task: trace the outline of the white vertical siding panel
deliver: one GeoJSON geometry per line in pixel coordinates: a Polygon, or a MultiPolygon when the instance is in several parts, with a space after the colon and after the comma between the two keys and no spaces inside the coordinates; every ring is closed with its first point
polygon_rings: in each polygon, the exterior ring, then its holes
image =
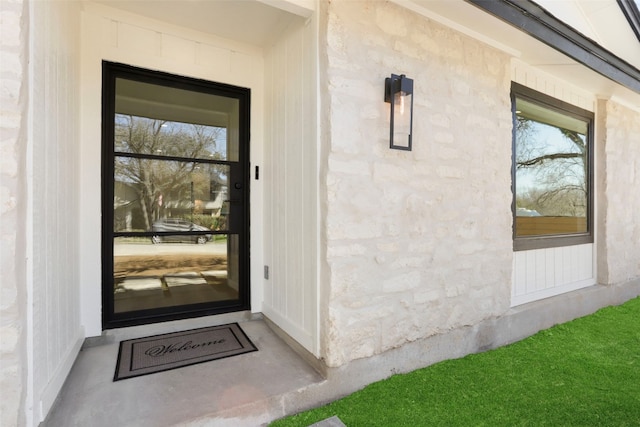
{"type": "Polygon", "coordinates": [[[577,246],[574,251],[575,255],[575,277],[574,281],[578,281],[583,279],[585,270],[589,272],[588,263],[588,256],[585,256],[584,252],[581,246],[577,246]]]}
{"type": "Polygon", "coordinates": [[[539,78],[539,75],[535,74],[530,74],[534,86],[531,86],[538,91],[543,92],[547,91],[546,82],[544,79],[539,78]]]}
{"type": "Polygon", "coordinates": [[[583,245],[515,252],[514,257],[514,263],[512,301],[512,306],[548,297],[595,284],[595,273],[593,269],[593,243],[583,245]]]}
{"type": "Polygon", "coordinates": [[[536,267],[535,260],[536,262],[535,253],[536,252],[530,251],[525,252],[526,262],[526,287],[527,293],[531,293],[537,291],[536,282],[536,267]]]}
{"type": "Polygon", "coordinates": [[[294,315],[298,324],[304,327],[304,314],[308,307],[306,300],[310,292],[305,276],[304,265],[304,260],[310,256],[306,246],[309,240],[305,235],[309,232],[304,228],[304,199],[303,194],[312,191],[304,189],[311,184],[305,176],[308,159],[305,155],[308,147],[315,146],[314,141],[305,136],[305,118],[310,112],[305,109],[305,97],[304,85],[305,79],[309,77],[304,75],[304,34],[303,27],[299,27],[291,50],[294,61],[300,64],[300,71],[295,79],[295,86],[298,93],[296,105],[301,119],[296,122],[296,139],[294,144],[297,149],[296,157],[297,175],[300,176],[299,184],[293,196],[296,200],[298,213],[297,226],[301,236],[296,236],[298,250],[302,257],[297,266],[297,279],[299,283],[296,288],[298,292],[296,296],[299,302],[294,309],[294,315]]]}
{"type": "MultiPolygon", "coordinates": [[[[273,202],[272,197],[268,196],[264,198],[264,209],[263,226],[264,232],[263,261],[265,266],[272,266],[273,262],[274,244],[272,236],[273,230],[273,202]]],[[[266,189],[273,188],[273,139],[273,128],[266,126],[264,134],[264,162],[261,166],[260,177],[263,182],[263,187],[266,189]],[[264,167],[268,165],[271,167],[264,167]]],[[[265,56],[265,99],[268,100],[272,99],[274,75],[273,70],[273,60],[272,55],[265,56]]],[[[263,306],[273,307],[273,293],[272,286],[273,280],[263,279],[263,306]]],[[[274,120],[274,111],[266,105],[264,112],[264,117],[265,123],[272,123],[274,120]]],[[[271,276],[274,271],[270,271],[271,276]]]]}
{"type": "Polygon", "coordinates": [[[516,82],[521,83],[525,81],[524,71],[521,66],[519,68],[514,60],[511,65],[511,70],[512,80],[516,82]]]}
{"type": "Polygon", "coordinates": [[[277,151],[276,156],[276,165],[277,187],[273,189],[273,196],[277,201],[276,212],[280,212],[276,219],[277,223],[276,227],[277,233],[274,237],[278,243],[277,256],[275,268],[277,273],[274,283],[274,289],[276,300],[274,307],[286,317],[286,306],[289,290],[287,283],[287,267],[291,261],[287,241],[287,223],[292,210],[287,195],[287,178],[289,174],[287,160],[288,154],[286,145],[288,134],[286,126],[287,116],[286,105],[287,87],[282,83],[288,79],[288,71],[286,62],[286,46],[279,44],[277,48],[276,65],[278,80],[275,86],[275,107],[277,111],[277,119],[275,125],[277,132],[274,147],[277,151]]]}
{"type": "Polygon", "coordinates": [[[287,79],[290,89],[287,99],[287,111],[291,113],[286,121],[290,131],[287,140],[286,150],[289,156],[288,163],[289,175],[298,178],[288,184],[289,188],[287,194],[290,200],[291,210],[292,215],[288,222],[288,248],[299,258],[297,262],[288,266],[290,276],[287,284],[289,288],[289,297],[287,303],[287,316],[297,324],[302,325],[304,317],[304,282],[303,269],[304,249],[302,244],[304,237],[304,230],[302,226],[303,211],[302,196],[304,192],[303,169],[304,162],[303,149],[305,144],[303,124],[304,111],[301,104],[304,98],[303,85],[303,75],[300,68],[303,61],[303,48],[302,31],[298,28],[287,41],[287,68],[299,71],[289,75],[287,79]]]}
{"type": "Polygon", "coordinates": [[[519,288],[518,278],[516,274],[517,270],[518,260],[517,254],[514,254],[514,256],[512,260],[512,278],[511,297],[512,301],[518,294],[519,288]]]}
{"type": "MultiPolygon", "coordinates": [[[[317,259],[317,206],[316,201],[318,196],[317,175],[317,169],[316,112],[317,100],[315,96],[308,96],[316,92],[315,41],[316,34],[309,27],[313,21],[307,21],[303,33],[303,40],[302,51],[304,56],[302,60],[304,77],[302,92],[309,95],[304,97],[303,110],[303,121],[304,137],[303,152],[304,166],[303,171],[305,184],[303,194],[303,229],[308,231],[303,237],[305,250],[303,265],[305,274],[304,279],[306,283],[304,301],[303,324],[304,330],[316,332],[317,312],[317,296],[318,292],[316,280],[317,271],[316,267],[317,259]]],[[[319,337],[314,336],[313,348],[316,348],[319,337]]]]}
{"type": "MultiPolygon", "coordinates": [[[[60,362],[63,351],[60,330],[66,326],[61,321],[61,309],[60,300],[67,297],[66,292],[60,292],[52,288],[65,276],[61,276],[60,250],[62,246],[64,233],[61,225],[61,215],[58,202],[60,197],[65,197],[66,184],[60,179],[64,169],[59,166],[67,163],[68,159],[60,158],[60,147],[64,143],[59,124],[60,118],[50,121],[48,128],[56,143],[52,144],[51,156],[47,159],[47,166],[52,163],[57,166],[47,171],[47,191],[46,198],[48,219],[51,223],[56,237],[51,243],[48,260],[50,266],[51,275],[48,279],[49,294],[51,298],[52,304],[48,309],[48,316],[51,323],[60,326],[50,332],[50,336],[53,342],[51,355],[52,371],[60,362]]],[[[52,75],[54,79],[49,89],[49,104],[54,108],[58,108],[59,87],[61,83],[60,78],[60,62],[57,55],[50,58],[52,75]]],[[[57,109],[57,115],[63,112],[57,109]]]]}
{"type": "Polygon", "coordinates": [[[267,230],[269,234],[265,237],[270,247],[270,257],[268,265],[270,269],[269,288],[270,302],[265,306],[280,310],[275,289],[275,285],[280,278],[280,272],[277,267],[281,264],[280,256],[281,252],[277,236],[280,231],[278,227],[279,220],[278,215],[283,215],[284,206],[280,206],[279,195],[275,190],[282,184],[278,179],[282,165],[278,161],[280,154],[280,148],[277,144],[282,139],[280,135],[280,128],[274,125],[281,122],[281,111],[276,104],[278,91],[281,89],[277,84],[281,78],[278,73],[282,72],[276,66],[280,63],[277,50],[272,53],[271,71],[272,75],[272,79],[268,82],[269,86],[270,95],[269,99],[272,103],[271,108],[266,108],[270,113],[270,120],[266,123],[271,123],[269,140],[270,146],[267,150],[270,160],[264,167],[265,171],[270,177],[271,191],[266,194],[269,206],[266,210],[271,219],[267,230]]]}
{"type": "Polygon", "coordinates": [[[536,271],[535,256],[535,252],[525,252],[526,263],[527,291],[528,293],[536,291],[536,271]]]}
{"type": "Polygon", "coordinates": [[[593,99],[595,99],[595,95],[575,86],[569,82],[560,80],[540,69],[529,65],[517,59],[513,59],[511,66],[511,75],[513,81],[531,88],[560,100],[590,111],[594,111],[593,99]]]}
{"type": "Polygon", "coordinates": [[[181,61],[189,64],[196,63],[196,54],[198,46],[198,43],[168,34],[160,34],[161,42],[161,56],[176,61],[181,61]]]}
{"type": "Polygon", "coordinates": [[[575,249],[572,247],[563,247],[562,250],[564,262],[563,265],[563,282],[571,282],[575,281],[575,265],[576,261],[575,256],[575,249]]]}
{"type": "Polygon", "coordinates": [[[566,279],[565,280],[564,273],[564,269],[566,265],[566,261],[564,257],[564,248],[553,248],[548,250],[554,254],[555,262],[555,283],[564,283],[566,279]]]}
{"type": "Polygon", "coordinates": [[[265,199],[269,204],[265,218],[266,239],[271,246],[270,267],[273,274],[266,282],[263,312],[272,320],[309,350],[316,354],[316,249],[315,194],[317,194],[315,129],[308,125],[314,123],[315,91],[308,90],[309,80],[313,80],[309,52],[312,48],[307,28],[301,20],[292,24],[281,37],[267,52],[269,74],[266,105],[271,117],[267,122],[268,136],[265,167],[269,172],[270,180],[265,182],[265,199]]]}
{"type": "Polygon", "coordinates": [[[582,279],[584,275],[583,273],[587,265],[587,260],[583,258],[584,254],[581,247],[576,247],[574,251],[574,258],[575,262],[574,269],[574,281],[578,281],[582,279]]]}
{"type": "Polygon", "coordinates": [[[235,78],[238,78],[243,81],[251,81],[257,67],[257,61],[254,55],[236,51],[232,51],[230,54],[230,70],[233,74],[235,78]]]}
{"type": "MultiPolygon", "coordinates": [[[[44,126],[48,143],[44,146],[45,158],[42,181],[45,193],[41,195],[42,211],[42,216],[35,216],[34,232],[38,225],[38,221],[47,230],[44,250],[46,255],[43,261],[46,274],[41,285],[45,287],[46,303],[44,313],[46,324],[53,325],[55,313],[48,308],[54,308],[54,296],[52,292],[53,260],[55,253],[54,241],[57,234],[55,219],[55,212],[51,212],[50,205],[50,193],[56,190],[51,176],[58,164],[55,157],[54,147],[56,142],[52,127],[55,123],[55,119],[45,111],[44,126]]],[[[44,101],[46,105],[51,105],[51,89],[56,81],[55,69],[52,63],[54,56],[52,52],[47,52],[46,73],[44,93],[44,101]]],[[[53,370],[55,357],[56,329],[49,330],[47,325],[46,333],[46,363],[48,375],[53,370]]]]}
{"type": "MultiPolygon", "coordinates": [[[[276,227],[276,211],[277,201],[271,189],[276,188],[278,166],[276,161],[277,151],[276,147],[277,135],[277,130],[274,125],[266,127],[265,138],[265,164],[262,169],[265,189],[265,263],[269,268],[269,279],[265,281],[265,297],[263,303],[264,307],[276,307],[274,288],[275,278],[277,277],[275,268],[277,258],[279,253],[275,239],[276,227]]],[[[265,122],[271,124],[277,122],[278,112],[273,103],[275,98],[277,74],[275,52],[272,51],[265,65],[265,74],[270,77],[265,81],[265,96],[268,103],[265,109],[266,114],[265,122]]]]}
{"type": "Polygon", "coordinates": [[[571,247],[562,247],[554,249],[558,254],[558,259],[560,262],[559,268],[560,272],[560,277],[558,283],[567,283],[572,281],[572,270],[571,247]]]}
{"type": "Polygon", "coordinates": [[[276,285],[281,284],[277,289],[282,291],[275,294],[278,296],[277,305],[278,309],[290,320],[287,311],[287,302],[291,297],[287,274],[290,266],[297,262],[293,248],[288,245],[289,234],[293,231],[288,227],[290,219],[295,214],[290,196],[290,181],[298,179],[290,173],[290,155],[288,145],[293,142],[288,139],[290,135],[288,127],[288,121],[293,119],[287,109],[288,86],[284,84],[290,76],[291,71],[288,67],[286,61],[287,55],[286,46],[282,45],[278,61],[279,74],[283,79],[278,81],[277,108],[279,112],[278,129],[278,186],[276,190],[279,194],[278,199],[280,204],[277,208],[281,213],[278,217],[278,228],[279,232],[276,238],[280,247],[277,270],[279,274],[276,285]]]}
{"type": "Polygon", "coordinates": [[[553,90],[548,93],[551,96],[557,99],[564,101],[566,101],[566,96],[565,92],[564,87],[557,85],[553,85],[553,90]]]}
{"type": "Polygon", "coordinates": [[[535,273],[536,271],[535,287],[536,291],[543,290],[546,286],[546,279],[548,266],[546,262],[546,253],[543,249],[534,251],[535,261],[535,273]]]}
{"type": "Polygon", "coordinates": [[[556,267],[556,283],[564,283],[568,280],[566,276],[566,269],[567,265],[566,254],[566,248],[560,247],[562,248],[554,248],[550,250],[555,254],[556,262],[557,262],[556,267]]]}
{"type": "MultiPolygon", "coordinates": [[[[65,213],[62,218],[63,229],[61,233],[63,239],[62,246],[68,249],[64,254],[60,254],[60,263],[63,267],[62,277],[75,277],[78,281],[78,274],[73,272],[76,268],[73,263],[67,262],[64,258],[79,260],[78,254],[77,223],[73,217],[78,214],[78,205],[79,195],[76,177],[78,177],[78,164],[77,147],[72,146],[78,141],[78,126],[64,126],[65,132],[59,137],[62,142],[60,157],[67,160],[67,167],[63,169],[63,176],[65,195],[59,198],[60,211],[65,213]]],[[[79,308],[75,299],[60,295],[61,299],[62,329],[61,343],[71,343],[76,338],[74,334],[79,317],[79,308]]],[[[65,117],[73,117],[78,108],[78,93],[77,84],[66,88],[66,96],[59,96],[57,109],[65,117]]],[[[69,82],[75,82],[75,72],[73,64],[62,62],[62,81],[69,82]]],[[[64,347],[60,357],[64,357],[64,347]]]]}
{"type": "Polygon", "coordinates": [[[279,235],[282,231],[281,224],[286,211],[286,207],[280,200],[280,193],[276,189],[281,188],[282,184],[282,172],[283,166],[280,160],[282,147],[279,144],[282,139],[282,130],[279,125],[282,121],[282,110],[278,103],[280,101],[279,92],[281,89],[278,84],[282,77],[282,67],[278,67],[281,61],[278,48],[272,51],[272,68],[273,78],[271,82],[270,92],[271,98],[268,100],[272,103],[268,109],[272,111],[271,132],[271,164],[265,165],[272,177],[271,191],[265,194],[271,205],[270,210],[272,217],[270,240],[272,248],[272,264],[269,266],[271,270],[270,278],[271,290],[271,306],[277,311],[281,311],[281,304],[279,304],[279,298],[283,298],[281,294],[276,292],[276,286],[281,279],[281,271],[279,266],[282,264],[282,249],[280,244],[279,235]]]}
{"type": "MultiPolygon", "coordinates": [[[[231,53],[228,49],[224,49],[219,47],[204,43],[197,43],[195,48],[196,52],[196,65],[202,66],[210,70],[213,75],[227,75],[230,71],[231,53]]],[[[268,111],[264,112],[268,115],[268,111]]]]}
{"type": "Polygon", "coordinates": [[[581,274],[578,280],[587,280],[595,276],[595,272],[593,268],[593,252],[589,250],[590,249],[585,246],[580,247],[581,252],[580,256],[580,260],[582,260],[582,265],[580,269],[581,274]]]}
{"type": "MultiPolygon", "coordinates": [[[[32,292],[33,318],[33,341],[43,346],[46,341],[46,335],[47,325],[45,313],[40,309],[47,305],[47,287],[45,286],[47,274],[44,262],[46,255],[46,245],[47,233],[43,233],[40,239],[33,239],[32,246],[32,276],[33,288],[32,292]]],[[[35,118],[46,119],[44,102],[35,102],[31,108],[31,114],[34,119],[33,134],[33,151],[31,159],[31,168],[34,175],[34,184],[40,177],[35,174],[44,167],[46,155],[44,148],[36,142],[45,134],[40,123],[36,122],[35,118]]],[[[46,354],[40,346],[39,352],[32,352],[33,362],[33,385],[34,389],[47,382],[48,377],[46,354]]],[[[31,214],[34,218],[47,218],[42,211],[43,207],[39,201],[43,194],[42,187],[33,185],[31,193],[32,201],[32,210],[31,214]]],[[[44,79],[46,83],[48,79],[46,55],[33,55],[31,67],[45,74],[44,79]]],[[[38,14],[33,13],[31,23],[36,35],[39,29],[46,33],[49,29],[44,13],[38,14]]],[[[43,99],[45,85],[30,84],[30,96],[34,99],[43,99]]],[[[35,234],[38,225],[33,224],[35,234]]],[[[42,223],[45,228],[47,224],[42,223]]]]}
{"type": "Polygon", "coordinates": [[[568,283],[574,281],[574,270],[575,260],[573,255],[574,251],[573,247],[562,247],[561,250],[563,263],[562,266],[562,283],[568,283]]]}
{"type": "Polygon", "coordinates": [[[299,307],[299,324],[306,330],[314,330],[313,323],[310,323],[311,317],[315,318],[316,312],[314,308],[316,291],[315,280],[315,271],[314,264],[309,264],[309,258],[315,259],[315,233],[316,227],[314,211],[310,210],[308,204],[309,196],[316,197],[317,193],[315,182],[315,155],[316,141],[314,131],[315,127],[310,125],[310,118],[313,118],[315,109],[311,101],[316,99],[310,95],[315,92],[307,90],[309,81],[314,81],[314,74],[310,73],[308,51],[312,49],[307,36],[306,26],[301,26],[298,30],[297,56],[301,66],[301,70],[297,85],[301,94],[309,94],[300,98],[300,110],[301,118],[299,122],[300,140],[300,168],[301,184],[299,198],[301,216],[300,217],[300,226],[303,231],[299,237],[302,257],[300,264],[301,291],[299,307]]]}
{"type": "Polygon", "coordinates": [[[585,258],[588,257],[588,266],[585,270],[585,275],[582,280],[591,280],[591,278],[597,277],[597,268],[595,267],[596,255],[598,253],[593,250],[588,250],[585,247],[585,258]]]}
{"type": "Polygon", "coordinates": [[[515,279],[514,287],[514,296],[526,295],[526,266],[522,265],[525,263],[526,256],[526,252],[519,251],[514,254],[514,270],[513,274],[515,279]]]}
{"type": "MultiPolygon", "coordinates": [[[[275,125],[271,125],[268,143],[271,145],[265,149],[269,156],[269,160],[264,167],[264,173],[270,177],[270,188],[266,192],[265,197],[269,205],[264,211],[270,216],[270,221],[267,227],[265,238],[269,246],[269,255],[268,266],[270,270],[269,285],[270,302],[264,306],[279,309],[276,298],[275,288],[275,284],[279,277],[279,272],[276,267],[280,264],[279,258],[281,253],[276,237],[279,230],[277,226],[279,221],[278,216],[283,207],[279,206],[278,196],[274,190],[281,184],[278,180],[278,175],[281,167],[277,160],[280,154],[277,142],[281,139],[278,132],[279,130],[275,125]]],[[[270,113],[270,117],[268,123],[274,124],[280,121],[280,111],[275,104],[275,100],[278,88],[277,81],[279,78],[278,74],[276,52],[273,52],[271,68],[272,78],[268,83],[270,92],[268,98],[273,103],[266,108],[270,113]]]]}
{"type": "Polygon", "coordinates": [[[75,359],[82,339],[82,327],[80,319],[79,242],[77,225],[79,221],[78,169],[80,144],[77,131],[79,127],[79,98],[77,88],[79,81],[79,4],[72,2],[37,2],[32,5],[31,23],[33,43],[30,54],[30,74],[35,77],[29,81],[30,119],[33,124],[29,140],[31,157],[28,166],[31,178],[28,187],[30,204],[29,211],[32,233],[29,248],[31,258],[29,277],[32,288],[30,306],[33,324],[29,325],[31,382],[27,405],[33,409],[33,422],[37,426],[49,410],[75,359]]]}
{"type": "Polygon", "coordinates": [[[273,237],[277,244],[274,270],[276,274],[274,278],[274,307],[277,311],[286,315],[287,288],[286,283],[286,268],[288,264],[288,253],[289,249],[286,243],[286,223],[291,210],[285,195],[287,188],[287,168],[286,131],[285,124],[286,120],[285,99],[286,88],[283,84],[287,78],[287,68],[285,63],[286,53],[284,46],[279,45],[275,55],[276,83],[274,90],[275,121],[273,125],[276,130],[274,142],[275,155],[274,170],[276,188],[272,189],[271,195],[276,203],[274,207],[276,214],[276,224],[273,237]]]}
{"type": "Polygon", "coordinates": [[[101,26],[106,27],[102,29],[102,44],[113,48],[117,48],[118,44],[118,34],[119,26],[118,22],[108,19],[100,19],[101,26]]]}
{"type": "Polygon", "coordinates": [[[578,282],[582,276],[581,272],[581,268],[583,268],[585,264],[581,258],[581,252],[579,246],[574,246],[571,251],[572,257],[572,263],[571,261],[572,269],[572,282],[578,282]]]}
{"type": "Polygon", "coordinates": [[[126,44],[128,50],[145,54],[157,56],[160,54],[161,41],[157,39],[161,38],[161,34],[151,30],[121,22],[118,26],[118,40],[117,44],[119,48],[124,44],[126,44]]]}
{"type": "Polygon", "coordinates": [[[576,281],[576,263],[577,263],[575,247],[570,246],[563,248],[564,266],[564,282],[572,282],[576,281]]]}
{"type": "Polygon", "coordinates": [[[545,259],[544,258],[545,270],[545,280],[544,289],[552,288],[555,283],[555,271],[557,264],[557,260],[553,251],[543,250],[544,255],[545,259]]]}

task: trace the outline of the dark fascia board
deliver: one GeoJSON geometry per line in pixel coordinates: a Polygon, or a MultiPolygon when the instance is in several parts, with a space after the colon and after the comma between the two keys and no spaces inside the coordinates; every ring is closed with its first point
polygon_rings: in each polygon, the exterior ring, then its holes
{"type": "Polygon", "coordinates": [[[529,0],[464,0],[491,14],[566,55],[607,78],[635,92],[640,94],[640,70],[612,53],[552,15],[546,10],[537,4],[529,0]]]}
{"type": "Polygon", "coordinates": [[[640,11],[634,0],[616,0],[622,10],[626,18],[637,37],[640,42],[640,11]]]}

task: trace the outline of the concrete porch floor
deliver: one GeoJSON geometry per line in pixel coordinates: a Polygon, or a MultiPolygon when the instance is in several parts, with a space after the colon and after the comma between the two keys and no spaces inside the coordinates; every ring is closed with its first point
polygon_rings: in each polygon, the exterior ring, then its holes
{"type": "Polygon", "coordinates": [[[114,382],[113,378],[120,340],[192,328],[234,322],[223,316],[203,321],[165,326],[151,325],[108,332],[102,337],[89,339],[83,347],[51,411],[40,427],[54,427],[89,426],[93,427],[132,426],[259,426],[281,417],[297,405],[291,400],[303,390],[327,382],[295,352],[260,318],[239,322],[240,326],[257,347],[258,351],[149,375],[114,382]]]}
{"type": "Polygon", "coordinates": [[[108,331],[104,336],[88,339],[80,353],[54,406],[40,427],[134,427],[186,426],[191,427],[262,426],[275,419],[332,401],[394,374],[407,372],[445,360],[495,348],[517,341],[548,327],[590,314],[603,307],[620,304],[640,295],[640,279],[618,285],[589,287],[512,308],[502,316],[487,319],[474,325],[457,328],[408,343],[377,355],[353,360],[339,367],[324,368],[316,361],[326,378],[321,375],[297,353],[271,328],[268,320],[248,313],[237,313],[108,331]],[[238,322],[259,351],[155,374],[113,382],[118,349],[121,340],[234,322],[238,322]]]}

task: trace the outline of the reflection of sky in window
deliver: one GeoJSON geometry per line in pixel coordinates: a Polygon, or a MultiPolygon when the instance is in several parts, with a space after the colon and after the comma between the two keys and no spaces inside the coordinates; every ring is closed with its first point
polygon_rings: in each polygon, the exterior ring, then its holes
{"type": "MultiPolygon", "coordinates": [[[[562,135],[557,127],[530,120],[531,127],[529,132],[526,145],[531,150],[531,154],[526,156],[527,159],[557,153],[577,153],[581,152],[569,139],[562,135]]],[[[545,176],[551,169],[550,164],[561,161],[552,159],[539,166],[516,169],[516,194],[522,194],[530,190],[548,188],[548,183],[544,182],[545,176]]],[[[577,159],[573,161],[565,160],[562,165],[565,171],[562,182],[556,182],[560,185],[567,184],[581,185],[584,181],[584,169],[582,161],[577,159]]],[[[517,159],[522,153],[524,144],[516,143],[516,153],[517,159]]],[[[581,140],[585,141],[585,135],[580,135],[581,140]]]]}

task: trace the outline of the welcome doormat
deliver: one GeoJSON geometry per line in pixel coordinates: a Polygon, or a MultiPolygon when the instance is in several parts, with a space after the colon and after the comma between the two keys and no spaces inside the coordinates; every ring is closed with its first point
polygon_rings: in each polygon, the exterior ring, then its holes
{"type": "Polygon", "coordinates": [[[155,373],[213,360],[255,351],[258,350],[237,323],[209,327],[122,341],[120,346],[114,379],[114,381],[155,373]]]}

